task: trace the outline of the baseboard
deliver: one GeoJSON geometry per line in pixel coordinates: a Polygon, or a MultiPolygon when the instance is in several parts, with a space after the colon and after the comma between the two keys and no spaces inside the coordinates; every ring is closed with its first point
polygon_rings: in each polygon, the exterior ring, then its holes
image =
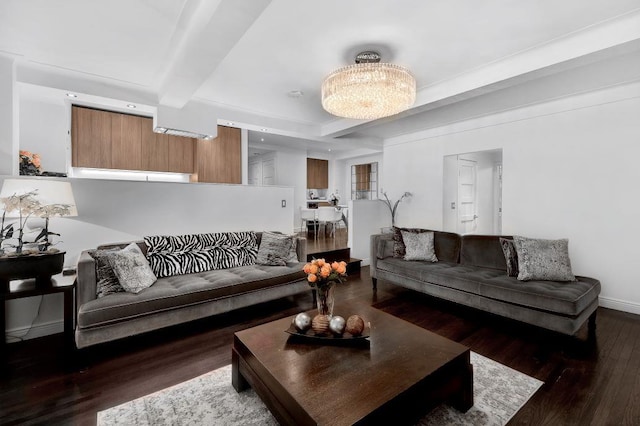
{"type": "Polygon", "coordinates": [[[618,299],[608,298],[600,296],[599,299],[599,305],[602,307],[617,310],[634,314],[640,315],[640,304],[638,303],[619,300],[618,299]]]}
{"type": "Polygon", "coordinates": [[[29,331],[29,326],[11,329],[5,332],[5,338],[7,343],[13,343],[22,340],[27,340],[54,334],[61,333],[64,331],[64,321],[60,320],[61,321],[55,321],[44,323],[34,324],[29,331]]]}

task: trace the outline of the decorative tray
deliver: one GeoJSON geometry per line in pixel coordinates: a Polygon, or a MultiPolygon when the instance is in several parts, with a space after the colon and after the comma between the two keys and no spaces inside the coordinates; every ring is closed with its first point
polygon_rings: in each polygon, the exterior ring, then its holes
{"type": "Polygon", "coordinates": [[[292,323],[285,332],[289,334],[297,337],[306,338],[314,340],[335,341],[347,341],[367,339],[370,335],[370,328],[369,324],[365,324],[365,327],[362,334],[357,336],[354,336],[349,333],[345,332],[340,336],[332,334],[334,333],[329,332],[325,334],[317,334],[311,329],[304,332],[298,331],[292,323]]]}

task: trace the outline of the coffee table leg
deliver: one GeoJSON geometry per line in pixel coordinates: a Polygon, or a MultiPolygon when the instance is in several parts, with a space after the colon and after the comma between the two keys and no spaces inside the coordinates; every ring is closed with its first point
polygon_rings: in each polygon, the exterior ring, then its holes
{"type": "Polygon", "coordinates": [[[241,392],[249,388],[250,386],[249,384],[240,372],[239,365],[239,356],[235,349],[232,349],[232,384],[234,388],[235,388],[237,392],[241,392]]]}
{"type": "Polygon", "coordinates": [[[473,389],[473,368],[471,364],[467,364],[465,369],[462,373],[462,386],[460,392],[456,395],[454,397],[450,403],[454,408],[461,412],[465,412],[469,410],[474,404],[473,389]]]}

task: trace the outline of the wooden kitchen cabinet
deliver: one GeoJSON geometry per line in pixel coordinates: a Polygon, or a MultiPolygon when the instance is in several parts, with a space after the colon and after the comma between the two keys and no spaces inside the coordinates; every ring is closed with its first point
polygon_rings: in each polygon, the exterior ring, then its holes
{"type": "Polygon", "coordinates": [[[77,167],[185,173],[194,173],[195,165],[195,139],[154,133],[152,118],[95,109],[73,105],[72,110],[72,166],[77,167]]]}
{"type": "Polygon", "coordinates": [[[111,124],[112,128],[111,135],[111,168],[125,170],[143,170],[142,163],[142,127],[146,124],[143,117],[116,113],[111,113],[111,124]]]}
{"type": "Polygon", "coordinates": [[[141,144],[142,166],[142,170],[157,171],[169,171],[169,157],[168,144],[169,136],[165,134],[153,133],[153,120],[149,118],[144,118],[144,123],[141,130],[141,144]]]}
{"type": "Polygon", "coordinates": [[[109,112],[93,109],[73,106],[72,111],[72,166],[77,167],[100,168],[112,168],[112,154],[111,143],[112,133],[111,116],[109,112]]]}
{"type": "Polygon", "coordinates": [[[196,173],[198,182],[242,184],[241,134],[240,129],[223,126],[218,126],[218,133],[216,139],[210,140],[198,139],[196,151],[196,173]]]}
{"type": "Polygon", "coordinates": [[[196,139],[170,135],[168,135],[167,143],[168,143],[168,172],[189,173],[194,173],[194,163],[195,143],[196,139]]]}
{"type": "Polygon", "coordinates": [[[307,158],[307,189],[328,189],[328,160],[317,159],[311,158],[307,158]]]}

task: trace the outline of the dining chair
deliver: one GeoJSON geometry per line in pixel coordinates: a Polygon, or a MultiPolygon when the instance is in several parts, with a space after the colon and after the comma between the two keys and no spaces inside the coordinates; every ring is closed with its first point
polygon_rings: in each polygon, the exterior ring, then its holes
{"type": "Polygon", "coordinates": [[[319,230],[324,227],[324,233],[326,233],[326,226],[331,223],[331,232],[330,236],[335,238],[335,230],[338,224],[342,219],[342,212],[334,207],[318,207],[317,212],[318,228],[319,230]]]}
{"type": "Polygon", "coordinates": [[[314,234],[314,238],[317,239],[317,209],[312,209],[304,208],[300,207],[301,228],[305,230],[305,235],[308,231],[308,223],[311,222],[313,223],[314,234]]]}

